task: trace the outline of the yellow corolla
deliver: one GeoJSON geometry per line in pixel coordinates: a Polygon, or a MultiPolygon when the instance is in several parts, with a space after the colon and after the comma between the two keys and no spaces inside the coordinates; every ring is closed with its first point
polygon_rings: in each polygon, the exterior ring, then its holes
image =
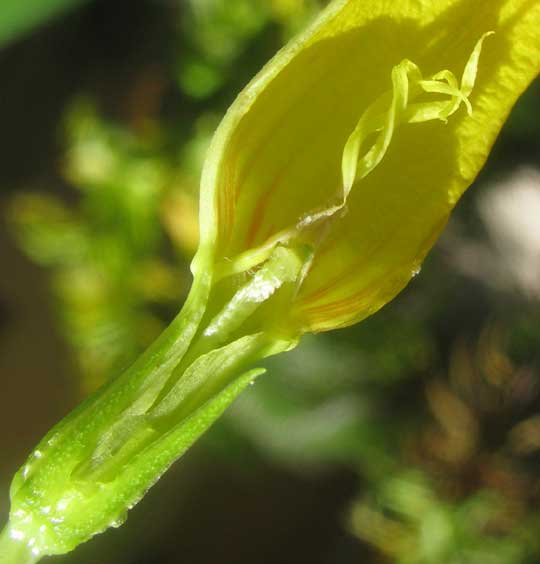
{"type": "Polygon", "coordinates": [[[278,245],[293,249],[303,245],[310,249],[284,322],[298,334],[349,325],[369,316],[394,297],[409,282],[445,225],[452,208],[480,170],[512,106],[540,70],[540,0],[335,0],[306,32],[280,52],[245,89],[231,107],[214,138],[203,173],[201,203],[201,246],[194,267],[195,275],[211,271],[214,280],[259,267],[278,245]]]}

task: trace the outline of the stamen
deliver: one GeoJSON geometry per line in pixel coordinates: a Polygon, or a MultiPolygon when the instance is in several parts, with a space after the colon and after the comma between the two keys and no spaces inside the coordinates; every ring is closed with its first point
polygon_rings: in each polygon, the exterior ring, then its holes
{"type": "Polygon", "coordinates": [[[462,103],[466,106],[468,114],[472,116],[472,106],[469,100],[476,80],[479,59],[485,38],[494,32],[490,32],[483,35],[477,43],[465,67],[460,86],[454,74],[448,70],[440,71],[428,79],[424,79],[418,66],[411,61],[406,59],[392,69],[393,92],[384,94],[365,111],[345,145],[342,160],[343,193],[344,204],[353,186],[368,175],[383,159],[398,125],[405,123],[421,123],[436,120],[445,121],[459,109],[462,103]],[[451,97],[446,101],[440,100],[411,104],[410,100],[424,94],[438,94],[451,97]],[[377,139],[366,153],[360,159],[360,152],[366,139],[374,134],[378,135],[377,139]]]}

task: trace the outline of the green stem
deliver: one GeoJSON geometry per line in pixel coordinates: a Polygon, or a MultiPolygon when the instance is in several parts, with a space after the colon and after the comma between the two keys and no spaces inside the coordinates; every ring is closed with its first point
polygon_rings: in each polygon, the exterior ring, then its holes
{"type": "Polygon", "coordinates": [[[9,526],[6,526],[0,535],[0,564],[33,564],[39,561],[40,557],[39,555],[34,555],[29,547],[24,543],[13,538],[9,526]]]}

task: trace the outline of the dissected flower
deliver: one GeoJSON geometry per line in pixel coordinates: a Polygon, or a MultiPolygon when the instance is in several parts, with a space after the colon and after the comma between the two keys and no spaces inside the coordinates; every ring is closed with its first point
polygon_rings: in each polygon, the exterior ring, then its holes
{"type": "Polygon", "coordinates": [[[65,553],[107,527],[117,525],[166,469],[189,448],[235,398],[263,370],[251,368],[263,358],[292,348],[303,332],[325,330],[350,324],[371,314],[395,296],[412,277],[439,234],[459,197],[475,178],[513,104],[540,69],[540,0],[333,0],[312,27],[278,54],[238,97],[216,133],[203,171],[200,213],[200,247],[193,263],[194,285],[182,311],[144,356],[50,431],[17,474],[11,487],[12,503],[8,536],[36,556],[65,553]]]}

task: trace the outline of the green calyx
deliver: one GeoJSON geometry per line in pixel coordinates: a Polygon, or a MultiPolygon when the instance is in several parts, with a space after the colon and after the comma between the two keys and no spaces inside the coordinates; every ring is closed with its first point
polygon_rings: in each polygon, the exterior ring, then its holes
{"type": "Polygon", "coordinates": [[[106,528],[121,525],[129,508],[136,504],[161,475],[214,421],[247,385],[265,370],[251,367],[265,357],[290,349],[296,344],[295,339],[258,326],[253,320],[261,306],[275,305],[294,292],[306,258],[306,252],[277,247],[265,263],[244,278],[232,295],[214,289],[210,278],[199,277],[182,312],[156,343],[135,365],[81,406],[47,435],[30,456],[13,481],[9,536],[11,543],[37,558],[43,555],[63,554],[106,528]],[[224,303],[216,313],[205,315],[209,303],[224,303]]]}

